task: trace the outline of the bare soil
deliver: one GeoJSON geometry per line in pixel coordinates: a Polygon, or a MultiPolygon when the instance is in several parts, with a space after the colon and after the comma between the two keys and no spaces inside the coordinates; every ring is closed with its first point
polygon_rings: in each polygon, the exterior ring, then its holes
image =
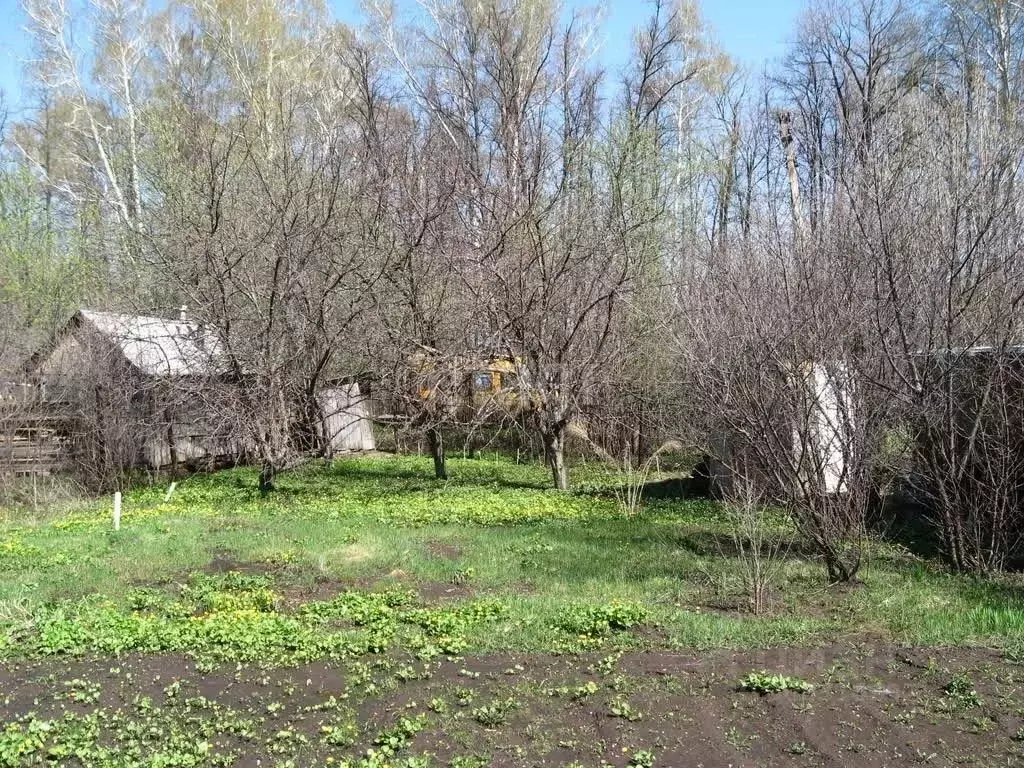
{"type": "Polygon", "coordinates": [[[442,559],[456,560],[462,556],[462,550],[458,547],[446,542],[433,540],[426,543],[426,549],[431,556],[442,559]]]}
{"type": "Polygon", "coordinates": [[[143,695],[164,708],[198,695],[259,722],[255,737],[222,736],[218,745],[238,752],[237,766],[276,765],[281,759],[268,735],[290,728],[303,736],[293,756],[298,766],[361,755],[400,717],[426,712],[429,724],[401,754],[433,753],[437,765],[446,766],[453,758],[475,756],[492,766],[625,765],[641,750],[652,752],[657,767],[796,766],[1023,766],[1024,669],[984,649],[916,649],[868,642],[812,649],[777,649],[753,652],[636,652],[602,662],[602,656],[481,656],[423,664],[394,657],[352,666],[322,663],[276,670],[230,666],[210,672],[197,670],[193,659],[171,655],[92,660],[38,660],[0,668],[0,720],[8,721],[33,712],[37,718],[58,718],[68,711],[84,714],[99,708],[131,714],[143,695]],[[344,748],[324,743],[321,730],[332,714],[316,708],[333,696],[345,702],[359,731],[354,743],[344,748]],[[782,672],[814,684],[812,692],[760,694],[740,690],[739,681],[751,671],[782,672]],[[964,702],[946,694],[943,687],[957,674],[969,680],[981,702],[964,702]],[[98,697],[86,702],[69,693],[69,681],[98,684],[98,697]],[[414,680],[396,672],[404,667],[430,676],[414,680]],[[172,702],[165,689],[175,681],[182,683],[172,702]],[[590,682],[597,691],[579,693],[590,682]]]}

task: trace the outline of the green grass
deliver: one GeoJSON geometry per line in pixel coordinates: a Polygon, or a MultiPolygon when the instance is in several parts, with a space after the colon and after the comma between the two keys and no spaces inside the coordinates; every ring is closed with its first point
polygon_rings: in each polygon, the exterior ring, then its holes
{"type": "MultiPolygon", "coordinates": [[[[858,671],[859,661],[886,641],[925,646],[978,645],[1004,648],[1004,682],[1015,687],[1024,650],[1024,621],[1018,582],[1011,578],[982,582],[951,575],[889,543],[876,541],[857,587],[830,587],[798,541],[786,550],[765,615],[750,613],[726,518],[717,504],[702,500],[651,500],[637,516],[627,517],[615,502],[616,475],[597,464],[575,467],[576,492],[550,491],[545,468],[502,460],[450,460],[451,481],[433,480],[429,459],[379,456],[310,465],[280,478],[280,491],[264,499],[256,491],[254,470],[237,469],[183,481],[167,504],[163,485],[127,493],[120,532],[111,530],[109,499],[34,511],[17,507],[0,512],[0,748],[0,768],[53,764],[122,768],[251,764],[375,768],[463,768],[493,764],[548,765],[564,747],[579,766],[672,764],[659,756],[667,738],[696,711],[719,704],[722,720],[705,735],[723,742],[730,755],[748,753],[768,715],[752,709],[760,698],[743,692],[805,691],[793,710],[811,712],[822,695],[873,682],[878,667],[858,671]],[[752,650],[740,671],[723,677],[712,663],[701,675],[640,673],[637,660],[688,658],[632,651],[830,645],[848,647],[843,674],[787,664],[785,651],[767,664],[752,650]],[[594,736],[604,747],[575,735],[589,722],[594,736]],[[720,696],[738,696],[727,710],[720,696]]],[[[994,695],[984,667],[944,669],[930,662],[917,684],[929,692],[912,706],[990,732],[993,704],[1024,712],[994,695]]],[[[792,740],[787,720],[783,736],[791,756],[813,748],[792,740]]],[[[793,536],[783,517],[773,523],[776,535],[793,536]]],[[[885,674],[902,674],[901,660],[885,674]]]]}
{"type": "MultiPolygon", "coordinates": [[[[428,460],[417,457],[371,457],[316,464],[282,477],[279,491],[264,499],[256,492],[254,470],[241,468],[185,480],[166,504],[163,485],[140,489],[126,495],[121,531],[110,531],[110,504],[105,498],[47,515],[8,509],[0,526],[0,644],[12,655],[32,649],[42,621],[57,611],[81,621],[102,602],[108,623],[136,615],[128,602],[138,587],[153,587],[175,597],[209,565],[265,573],[280,603],[267,614],[292,620],[295,607],[279,597],[333,583],[335,592],[376,588],[422,589],[424,606],[435,600],[496,600],[503,609],[494,622],[463,627],[461,634],[469,649],[480,651],[534,651],[658,645],[671,648],[756,647],[825,643],[842,636],[869,634],[911,644],[1020,646],[1024,634],[1019,587],[1010,581],[980,583],[954,576],[879,543],[862,575],[863,585],[851,590],[828,589],[819,564],[792,555],[781,569],[775,611],[758,618],[745,611],[740,564],[729,554],[727,526],[716,504],[704,500],[650,501],[638,517],[624,517],[609,490],[617,478],[596,464],[574,468],[578,490],[570,494],[549,490],[546,468],[500,460],[450,460],[451,481],[433,480],[428,460]],[[570,632],[558,622],[574,611],[607,611],[609,606],[642,606],[646,631],[570,632]]],[[[264,620],[267,633],[285,631],[264,620]]]]}

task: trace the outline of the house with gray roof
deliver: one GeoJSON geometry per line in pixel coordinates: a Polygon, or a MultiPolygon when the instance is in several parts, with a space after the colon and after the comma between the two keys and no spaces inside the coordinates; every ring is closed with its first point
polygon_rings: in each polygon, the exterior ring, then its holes
{"type": "MultiPolygon", "coordinates": [[[[35,421],[46,416],[49,438],[60,441],[74,467],[106,478],[123,469],[177,470],[181,467],[244,462],[247,452],[246,430],[237,409],[231,407],[232,387],[223,385],[244,379],[245,372],[234,370],[215,332],[200,323],[189,320],[183,307],[177,319],[80,309],[47,343],[27,360],[22,371],[23,389],[31,393],[35,421]]],[[[328,453],[375,448],[367,407],[356,383],[338,383],[318,393],[328,453]]]]}
{"type": "Polygon", "coordinates": [[[224,389],[216,385],[231,373],[215,333],[197,323],[186,320],[184,307],[178,319],[81,309],[40,349],[25,364],[23,374],[35,390],[36,410],[63,417],[67,441],[73,445],[73,462],[80,467],[93,467],[108,474],[111,467],[158,469],[199,462],[228,462],[240,460],[245,450],[238,431],[224,417],[227,413],[219,399],[224,389]]]}

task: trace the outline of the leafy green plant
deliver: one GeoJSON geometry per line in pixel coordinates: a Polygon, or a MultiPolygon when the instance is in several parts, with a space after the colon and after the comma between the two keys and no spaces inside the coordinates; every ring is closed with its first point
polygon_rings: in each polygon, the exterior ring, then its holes
{"type": "Polygon", "coordinates": [[[738,750],[745,751],[749,749],[754,741],[757,739],[757,735],[745,735],[734,726],[730,726],[726,733],[725,738],[726,742],[738,750]]]}
{"type": "Polygon", "coordinates": [[[427,705],[429,710],[442,715],[449,713],[450,708],[446,700],[440,697],[433,697],[427,705]]]}
{"type": "Polygon", "coordinates": [[[593,669],[597,674],[606,675],[613,674],[622,655],[620,651],[606,656],[602,658],[594,665],[593,669]]]}
{"type": "Polygon", "coordinates": [[[275,596],[264,577],[229,574],[219,577],[195,576],[176,599],[147,592],[132,593],[126,606],[98,597],[37,609],[18,634],[16,646],[0,644],[0,656],[16,651],[22,656],[181,652],[193,655],[205,663],[224,661],[255,662],[268,665],[293,665],[323,658],[350,659],[387,650],[399,636],[424,659],[462,653],[467,647],[465,633],[478,624],[495,620],[506,613],[504,605],[496,601],[478,601],[433,608],[416,606],[416,595],[407,589],[378,592],[347,591],[330,601],[305,603],[297,612],[285,613],[274,609],[275,596]]]}
{"type": "Polygon", "coordinates": [[[789,690],[800,693],[810,693],[813,689],[813,685],[799,678],[763,671],[749,673],[741,680],[740,685],[741,690],[755,692],[763,694],[776,693],[789,690]]]}
{"type": "Polygon", "coordinates": [[[475,721],[488,728],[494,728],[503,724],[506,722],[508,714],[515,709],[518,705],[515,699],[509,698],[476,708],[471,711],[470,715],[475,721]]]}
{"type": "Polygon", "coordinates": [[[427,724],[427,719],[425,715],[420,715],[413,717],[400,717],[393,727],[380,733],[374,740],[375,749],[367,751],[367,758],[377,755],[382,755],[386,757],[392,757],[407,747],[416,734],[423,730],[427,724]]]}
{"type": "Polygon", "coordinates": [[[573,687],[569,686],[564,686],[553,688],[548,688],[544,691],[548,696],[570,698],[574,700],[579,700],[590,696],[597,693],[599,689],[599,685],[591,680],[581,685],[573,687]]]}
{"type": "Polygon", "coordinates": [[[448,768],[487,768],[491,763],[486,758],[474,756],[456,756],[451,759],[448,764],[448,768]]]}
{"type": "Polygon", "coordinates": [[[964,675],[956,675],[944,686],[943,691],[947,699],[956,706],[964,708],[972,708],[979,707],[983,704],[983,700],[974,688],[974,686],[970,679],[964,675]]]}
{"type": "Polygon", "coordinates": [[[647,620],[649,612],[641,605],[612,602],[606,605],[592,606],[574,606],[562,612],[552,623],[558,629],[583,637],[603,637],[611,632],[633,629],[647,620]]]}
{"type": "Polygon", "coordinates": [[[630,768],[653,768],[655,761],[655,756],[652,751],[644,750],[638,750],[631,756],[629,764],[630,768]]]}
{"type": "Polygon", "coordinates": [[[625,699],[621,697],[614,698],[610,705],[610,713],[612,717],[622,718],[631,722],[635,722],[642,719],[642,713],[637,710],[625,699]]]}
{"type": "Polygon", "coordinates": [[[356,741],[359,735],[359,730],[357,725],[351,721],[344,721],[336,723],[326,724],[321,727],[321,732],[322,740],[327,744],[331,746],[342,747],[348,747],[353,745],[356,741]]]}

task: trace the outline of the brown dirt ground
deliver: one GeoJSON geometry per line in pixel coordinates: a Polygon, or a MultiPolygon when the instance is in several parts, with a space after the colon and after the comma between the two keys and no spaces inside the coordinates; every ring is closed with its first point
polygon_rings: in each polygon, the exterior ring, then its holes
{"type": "Polygon", "coordinates": [[[458,547],[449,543],[435,540],[427,541],[425,545],[427,551],[431,556],[442,559],[456,560],[462,556],[462,550],[458,547]]]}
{"type": "MultiPolygon", "coordinates": [[[[319,739],[324,714],[302,710],[345,692],[355,669],[326,662],[279,670],[229,666],[211,673],[199,672],[190,658],[169,655],[93,660],[42,660],[0,667],[0,722],[33,712],[40,717],[59,717],[64,710],[85,713],[99,707],[132,712],[136,695],[150,696],[156,704],[166,703],[164,689],[171,681],[182,680],[181,698],[200,695],[262,721],[261,732],[273,732],[289,725],[309,738],[297,765],[363,754],[375,735],[402,716],[427,711],[428,701],[444,700],[443,714],[429,713],[430,723],[404,754],[432,753],[441,767],[457,756],[477,755],[493,766],[625,765],[637,750],[650,750],[658,768],[717,768],[755,766],[1024,766],[1024,746],[1015,738],[1024,724],[1024,669],[984,649],[914,649],[869,642],[810,649],[779,649],[750,652],[626,653],[609,669],[598,670],[600,656],[482,656],[430,663],[430,678],[398,682],[393,672],[408,661],[392,658],[373,675],[380,693],[363,697],[355,685],[348,690],[361,736],[347,749],[326,747],[319,739]],[[763,669],[805,679],[815,685],[811,693],[758,694],[740,691],[737,684],[746,673],[763,669]],[[983,701],[979,707],[954,706],[942,688],[956,673],[968,676],[983,701]],[[65,682],[78,679],[101,684],[100,701],[89,704],[67,700],[65,682]],[[478,708],[499,702],[507,705],[502,722],[481,723],[478,708]],[[559,687],[575,688],[592,681],[599,691],[578,699],[550,692],[559,687]],[[617,701],[626,701],[639,718],[632,721],[611,712],[617,701]],[[271,717],[266,714],[271,699],[284,706],[271,717]]],[[[243,753],[236,766],[274,765],[276,760],[259,737],[231,746],[243,753]]]]}

